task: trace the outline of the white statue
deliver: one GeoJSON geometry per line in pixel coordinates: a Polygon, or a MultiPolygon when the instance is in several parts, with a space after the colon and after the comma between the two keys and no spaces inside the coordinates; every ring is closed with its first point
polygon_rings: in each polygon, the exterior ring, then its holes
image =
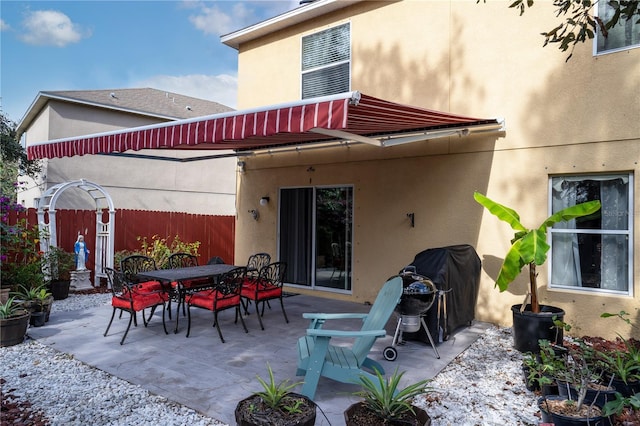
{"type": "Polygon", "coordinates": [[[75,258],[76,270],[86,270],[86,265],[85,263],[89,255],[89,251],[86,247],[84,240],[84,236],[79,234],[74,247],[75,254],[75,258]]]}

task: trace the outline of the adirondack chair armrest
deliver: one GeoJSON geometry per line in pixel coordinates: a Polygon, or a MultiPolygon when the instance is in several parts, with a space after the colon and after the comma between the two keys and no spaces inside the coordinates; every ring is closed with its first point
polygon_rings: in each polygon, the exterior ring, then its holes
{"type": "Polygon", "coordinates": [[[361,319],[364,321],[367,317],[369,313],[303,313],[303,318],[310,319],[311,321],[308,329],[318,329],[322,328],[326,320],[354,319],[361,319]]]}
{"type": "Polygon", "coordinates": [[[368,313],[303,313],[303,318],[316,320],[321,319],[327,320],[330,319],[357,319],[366,318],[368,315],[368,313]]]}
{"type": "Polygon", "coordinates": [[[338,330],[316,329],[307,329],[307,335],[314,337],[340,337],[347,338],[370,337],[382,337],[386,336],[386,330],[365,330],[367,331],[359,330],[338,330]]]}

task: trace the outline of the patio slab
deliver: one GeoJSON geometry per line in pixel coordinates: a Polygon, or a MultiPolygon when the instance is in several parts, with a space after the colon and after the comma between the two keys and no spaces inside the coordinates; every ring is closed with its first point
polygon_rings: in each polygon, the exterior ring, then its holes
{"type": "MultiPolygon", "coordinates": [[[[367,312],[371,306],[304,295],[294,295],[285,299],[285,306],[290,322],[286,324],[277,302],[271,302],[272,309],[267,309],[263,319],[265,330],[261,330],[254,311],[244,319],[250,332],[245,333],[240,323],[234,324],[234,311],[226,311],[218,315],[226,343],[221,343],[213,323],[213,315],[208,311],[192,308],[192,326],[190,338],[186,338],[187,319],[180,317],[180,329],[177,335],[173,333],[174,320],[167,319],[168,336],[162,328],[161,313],[157,312],[146,329],[141,325],[130,330],[124,345],[119,344],[128,320],[126,314],[119,321],[117,315],[107,337],[102,337],[112,311],[110,305],[79,311],[53,313],[47,326],[29,329],[29,336],[85,363],[228,424],[235,425],[234,410],[238,401],[261,389],[255,375],[267,378],[267,363],[271,366],[277,381],[288,379],[295,383],[302,378],[295,376],[297,360],[296,340],[305,333],[308,321],[302,318],[303,312],[367,312]]],[[[433,377],[477,339],[490,324],[476,322],[453,333],[448,340],[437,345],[441,358],[437,360],[431,345],[418,341],[409,341],[397,347],[399,357],[393,363],[383,359],[382,350],[391,344],[397,318],[394,314],[387,325],[387,337],[378,340],[371,353],[372,357],[380,362],[389,374],[397,368],[405,372],[402,385],[433,377]]],[[[317,415],[317,425],[344,425],[343,411],[359,399],[351,394],[360,388],[356,385],[343,384],[322,377],[314,399],[320,409],[317,415]]],[[[359,329],[360,321],[350,323],[328,324],[324,328],[359,329]]]]}

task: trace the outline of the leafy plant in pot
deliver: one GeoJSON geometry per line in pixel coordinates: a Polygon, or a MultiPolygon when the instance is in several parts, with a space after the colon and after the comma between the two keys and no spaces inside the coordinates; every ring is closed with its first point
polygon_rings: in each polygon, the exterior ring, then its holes
{"type": "Polygon", "coordinates": [[[541,386],[551,378],[558,383],[559,395],[544,395],[538,399],[538,405],[542,413],[542,421],[553,423],[557,426],[564,425],[603,425],[602,406],[600,395],[602,386],[598,385],[599,377],[596,371],[593,355],[587,345],[579,339],[575,339],[558,354],[549,341],[540,341],[540,351],[537,357],[540,363],[539,370],[545,372],[537,378],[541,386]]]}
{"type": "Polygon", "coordinates": [[[287,426],[291,425],[310,426],[315,425],[316,413],[316,405],[310,398],[290,391],[301,383],[290,383],[286,380],[276,384],[271,367],[268,364],[269,383],[257,375],[257,379],[264,389],[240,401],[237,405],[235,411],[235,418],[238,426],[287,426]]]}
{"type": "Polygon", "coordinates": [[[45,256],[45,263],[50,281],[49,285],[52,294],[55,300],[62,300],[67,298],[69,293],[71,276],[71,272],[75,266],[75,258],[73,253],[68,252],[61,248],[52,246],[45,256]]]}
{"type": "Polygon", "coordinates": [[[363,389],[354,394],[361,397],[363,401],[351,405],[344,413],[347,426],[407,425],[414,426],[426,426],[431,424],[431,420],[426,411],[412,404],[413,398],[417,396],[428,392],[431,388],[428,387],[429,380],[425,380],[409,385],[402,389],[397,389],[404,372],[399,373],[397,369],[387,380],[379,371],[375,370],[377,381],[363,375],[359,377],[363,389]]]}
{"type": "Polygon", "coordinates": [[[512,305],[513,323],[514,347],[521,352],[535,352],[540,351],[537,343],[540,339],[552,340],[556,337],[562,342],[563,332],[557,333],[553,326],[553,316],[562,321],[564,317],[564,311],[557,307],[540,305],[538,296],[537,267],[543,265],[546,261],[548,251],[550,247],[546,240],[547,229],[557,223],[591,215],[599,210],[601,206],[600,201],[590,201],[569,207],[561,210],[548,217],[539,227],[530,229],[525,227],[520,220],[520,215],[514,210],[498,203],[475,191],[474,199],[491,213],[501,220],[509,224],[516,233],[511,241],[511,246],[505,257],[495,284],[501,292],[506,291],[511,283],[519,276],[525,266],[529,266],[529,292],[530,304],[512,305]]]}

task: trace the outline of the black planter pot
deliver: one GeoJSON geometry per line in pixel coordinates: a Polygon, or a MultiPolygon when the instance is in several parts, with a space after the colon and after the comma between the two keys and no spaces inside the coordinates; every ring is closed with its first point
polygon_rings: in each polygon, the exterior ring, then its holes
{"type": "Polygon", "coordinates": [[[640,381],[637,380],[626,383],[624,381],[614,378],[612,381],[612,386],[624,397],[629,397],[637,393],[640,393],[640,381]]]}
{"type": "MultiPolygon", "coordinates": [[[[601,416],[597,416],[585,418],[577,417],[573,417],[546,411],[544,400],[546,398],[540,397],[538,400],[538,406],[541,412],[541,418],[544,423],[551,423],[555,426],[605,426],[609,424],[605,418],[601,416]]],[[[559,396],[547,396],[546,399],[550,400],[565,400],[566,398],[559,396]]]]}
{"type": "Polygon", "coordinates": [[[53,296],[54,300],[62,300],[66,299],[69,295],[70,285],[70,281],[51,281],[50,285],[51,289],[51,292],[53,296]]]}
{"type": "Polygon", "coordinates": [[[295,393],[290,393],[287,395],[297,398],[303,399],[308,406],[312,407],[312,411],[302,418],[294,418],[289,421],[284,417],[276,418],[275,416],[265,412],[261,413],[257,412],[256,408],[259,403],[256,395],[253,395],[240,401],[236,406],[235,413],[236,424],[239,426],[268,426],[272,425],[285,426],[314,426],[316,418],[316,411],[317,405],[310,399],[303,395],[295,393]],[[257,416],[249,416],[250,412],[256,412],[257,416]]]}
{"type": "Polygon", "coordinates": [[[39,311],[37,312],[31,312],[30,322],[30,326],[31,325],[35,327],[40,327],[45,325],[46,319],[46,312],[44,311],[39,311]]]}
{"type": "Polygon", "coordinates": [[[540,305],[541,313],[534,313],[530,311],[530,305],[527,305],[524,311],[520,313],[521,304],[511,306],[513,321],[514,348],[523,353],[530,352],[538,354],[540,350],[538,340],[543,339],[548,340],[552,343],[562,343],[563,337],[563,330],[554,326],[554,317],[558,320],[563,321],[565,313],[562,309],[556,307],[544,305],[540,305]]]}
{"type": "MultiPolygon", "coordinates": [[[[610,388],[605,390],[601,390],[587,389],[585,399],[585,403],[592,403],[595,399],[595,404],[600,407],[603,407],[606,402],[615,400],[615,396],[617,389],[613,388],[610,388]]],[[[568,387],[566,382],[558,382],[558,395],[559,395],[565,398],[570,394],[572,399],[577,400],[578,394],[576,388],[570,385],[568,387]]]]}
{"type": "MultiPolygon", "coordinates": [[[[351,405],[344,413],[345,421],[345,425],[348,426],[361,425],[361,422],[355,422],[353,419],[355,414],[361,410],[364,404],[363,402],[359,402],[351,405]]],[[[427,412],[421,408],[412,405],[412,407],[415,413],[415,418],[418,425],[423,426],[431,426],[431,419],[427,412]]],[[[393,425],[395,423],[384,423],[393,425]]]]}
{"type": "Polygon", "coordinates": [[[25,310],[24,314],[18,316],[5,319],[0,319],[0,347],[13,346],[23,342],[29,324],[30,312],[25,310]]]}

